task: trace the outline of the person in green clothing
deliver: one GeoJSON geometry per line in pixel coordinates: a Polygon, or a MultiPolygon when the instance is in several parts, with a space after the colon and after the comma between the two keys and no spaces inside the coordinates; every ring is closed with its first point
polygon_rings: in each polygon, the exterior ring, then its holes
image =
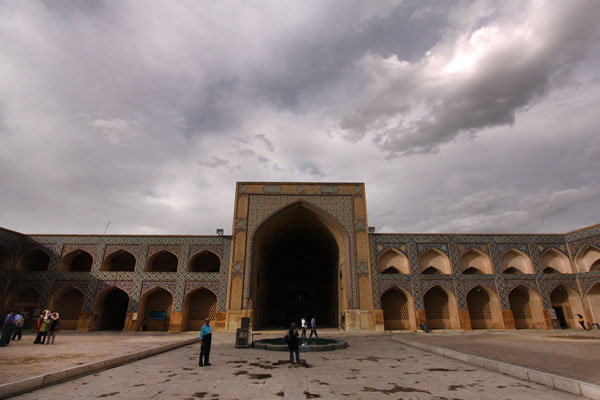
{"type": "Polygon", "coordinates": [[[43,319],[41,324],[39,333],[41,334],[40,337],[40,344],[44,344],[45,341],[47,336],[50,325],[51,320],[50,319],[50,315],[48,312],[43,319]]]}
{"type": "Polygon", "coordinates": [[[209,360],[211,345],[211,329],[209,325],[211,319],[207,318],[205,320],[205,325],[202,326],[200,334],[201,346],[199,361],[199,367],[206,366],[210,366],[209,360]]]}

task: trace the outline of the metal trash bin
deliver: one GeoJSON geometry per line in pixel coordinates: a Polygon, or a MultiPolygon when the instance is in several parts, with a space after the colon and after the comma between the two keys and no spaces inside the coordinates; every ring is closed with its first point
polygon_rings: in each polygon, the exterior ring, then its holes
{"type": "Polygon", "coordinates": [[[249,330],[241,328],[236,329],[236,336],[235,347],[238,348],[246,348],[250,347],[249,338],[249,330]]]}

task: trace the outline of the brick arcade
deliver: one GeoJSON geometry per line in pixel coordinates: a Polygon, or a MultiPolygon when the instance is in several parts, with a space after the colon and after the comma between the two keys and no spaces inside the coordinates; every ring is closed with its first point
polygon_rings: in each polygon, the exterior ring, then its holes
{"type": "Polygon", "coordinates": [[[600,322],[600,224],[563,234],[382,234],[369,231],[364,183],[276,183],[238,182],[236,188],[232,236],[128,235],[27,235],[0,228],[0,291],[3,311],[14,308],[34,313],[44,307],[61,312],[63,328],[80,330],[169,331],[198,330],[206,316],[214,319],[216,330],[235,331],[243,317],[250,317],[254,329],[277,328],[301,316],[316,316],[321,327],[339,327],[350,331],[416,330],[420,321],[435,329],[521,329],[580,328],[576,316],[581,313],[588,324],[600,322]]]}

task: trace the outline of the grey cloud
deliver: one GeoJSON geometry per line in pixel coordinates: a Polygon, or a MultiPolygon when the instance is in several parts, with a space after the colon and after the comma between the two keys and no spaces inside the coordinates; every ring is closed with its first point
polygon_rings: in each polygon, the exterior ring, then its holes
{"type": "Polygon", "coordinates": [[[524,110],[549,91],[553,83],[573,69],[572,61],[580,58],[587,49],[593,48],[598,38],[597,20],[600,16],[600,6],[595,2],[580,1],[573,3],[547,3],[537,9],[533,4],[526,14],[507,14],[470,33],[455,33],[431,49],[423,59],[413,63],[399,59],[395,56],[385,58],[369,54],[357,65],[372,77],[370,92],[339,124],[353,136],[371,134],[382,149],[398,154],[437,152],[440,144],[454,140],[461,133],[474,133],[486,127],[514,124],[516,112],[524,110]]]}

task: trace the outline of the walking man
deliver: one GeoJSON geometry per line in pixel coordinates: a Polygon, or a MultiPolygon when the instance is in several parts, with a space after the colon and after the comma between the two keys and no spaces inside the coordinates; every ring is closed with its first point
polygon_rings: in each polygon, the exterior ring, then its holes
{"type": "Polygon", "coordinates": [[[300,337],[305,338],[306,338],[306,334],[307,324],[305,317],[302,317],[301,320],[302,336],[300,337]]]}
{"type": "Polygon", "coordinates": [[[318,337],[318,336],[316,328],[316,320],[315,316],[313,316],[310,323],[311,325],[311,332],[309,337],[312,338],[314,332],[315,337],[319,338],[318,337]]]}
{"type": "Polygon", "coordinates": [[[17,312],[18,311],[14,310],[8,314],[5,319],[2,331],[2,335],[0,338],[0,346],[4,347],[9,344],[14,331],[15,331],[18,320],[17,319],[17,312]]]}
{"type": "Polygon", "coordinates": [[[201,346],[199,361],[199,367],[206,366],[210,366],[209,360],[211,345],[211,329],[209,325],[211,319],[207,318],[205,320],[205,325],[202,326],[200,334],[201,346]]]}

